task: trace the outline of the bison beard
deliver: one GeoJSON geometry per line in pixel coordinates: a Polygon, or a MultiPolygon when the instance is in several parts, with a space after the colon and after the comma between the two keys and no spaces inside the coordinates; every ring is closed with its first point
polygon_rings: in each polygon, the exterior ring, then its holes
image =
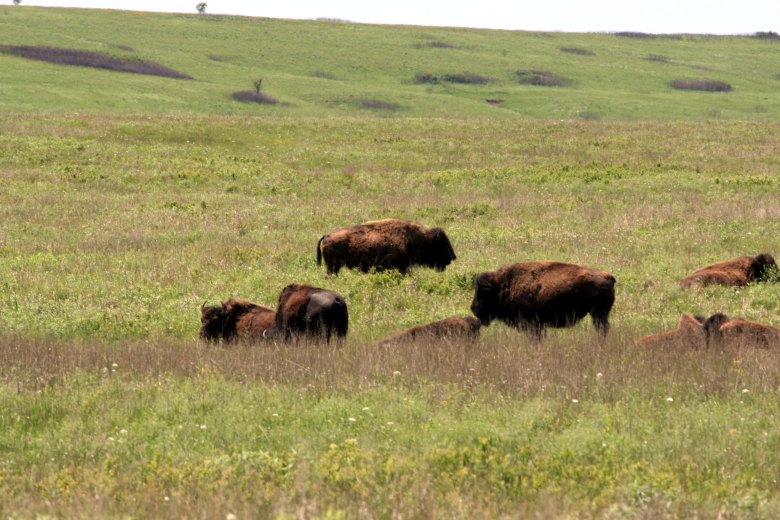
{"type": "Polygon", "coordinates": [[[368,272],[373,269],[378,271],[394,269],[405,275],[412,265],[423,265],[442,271],[457,257],[444,230],[440,228],[426,228],[416,222],[391,219],[386,219],[343,228],[326,234],[317,241],[316,260],[319,266],[324,260],[328,274],[336,275],[343,266],[358,269],[363,272],[368,272]]]}
{"type": "Polygon", "coordinates": [[[479,335],[481,325],[478,319],[471,316],[453,316],[427,324],[415,326],[384,339],[377,344],[380,346],[385,346],[402,343],[407,343],[423,340],[460,340],[475,341],[479,335]]]}
{"type": "Polygon", "coordinates": [[[280,295],[276,316],[276,328],[287,342],[295,336],[307,336],[315,339],[319,338],[329,343],[332,334],[336,334],[339,339],[343,339],[347,335],[348,325],[348,311],[347,306],[342,296],[334,292],[308,285],[292,284],[284,288],[280,295]]]}
{"type": "Polygon", "coordinates": [[[589,313],[595,326],[603,337],[607,334],[609,326],[608,319],[615,297],[614,291],[615,277],[604,271],[572,264],[550,261],[519,263],[505,266],[494,272],[485,272],[477,276],[471,310],[483,325],[488,325],[495,319],[528,332],[529,336],[535,340],[541,339],[547,327],[570,327],[589,313]]]}
{"type": "Polygon", "coordinates": [[[238,298],[231,298],[217,306],[205,306],[205,303],[201,308],[201,323],[200,338],[209,341],[231,341],[241,338],[251,340],[263,340],[275,323],[275,313],[272,309],[238,298]]]}
{"type": "Polygon", "coordinates": [[[697,283],[703,285],[717,284],[729,286],[743,286],[755,281],[764,281],[772,271],[777,271],[777,266],[775,260],[770,254],[764,253],[754,257],[744,256],[712,264],[697,270],[680,282],[681,287],[686,288],[697,283]]]}

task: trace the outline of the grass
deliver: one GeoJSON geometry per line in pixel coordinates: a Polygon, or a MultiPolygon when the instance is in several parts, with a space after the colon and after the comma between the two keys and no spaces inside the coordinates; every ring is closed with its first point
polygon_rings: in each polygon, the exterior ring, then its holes
{"type": "Polygon", "coordinates": [[[160,63],[196,78],[186,82],[79,67],[68,67],[1,54],[3,74],[0,110],[65,113],[271,115],[289,117],[317,117],[360,116],[367,112],[358,104],[340,102],[345,99],[377,99],[402,106],[393,117],[500,118],[575,119],[587,112],[608,120],[753,119],[780,120],[780,101],[775,78],[780,47],[774,39],[739,36],[656,35],[652,38],[628,38],[607,34],[578,34],[376,25],[221,16],[148,13],[22,6],[0,10],[0,45],[63,47],[81,51],[124,56],[131,47],[133,58],[160,63]],[[728,98],[672,89],[670,82],[685,77],[715,78],[734,87],[728,98]],[[572,82],[566,89],[536,89],[516,83],[516,70],[551,71],[572,82]],[[274,105],[234,102],[229,95],[250,85],[258,77],[264,77],[263,91],[280,101],[274,105]],[[434,84],[411,81],[417,71],[441,77],[465,72],[492,80],[484,84],[439,82],[434,84]],[[500,107],[487,104],[483,99],[504,99],[500,107]],[[665,56],[669,61],[647,60],[647,56],[665,56]],[[313,76],[312,71],[325,71],[326,77],[313,76]]]}

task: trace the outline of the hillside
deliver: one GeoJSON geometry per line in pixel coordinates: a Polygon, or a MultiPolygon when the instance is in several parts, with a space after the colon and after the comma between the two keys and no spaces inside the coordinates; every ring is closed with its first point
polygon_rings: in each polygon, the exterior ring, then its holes
{"type": "Polygon", "coordinates": [[[773,39],[739,36],[577,34],[372,25],[330,21],[300,21],[209,15],[192,15],[18,6],[0,8],[0,46],[43,46],[97,52],[132,61],[152,61],[194,78],[186,80],[35,61],[14,55],[0,54],[0,111],[195,114],[261,114],[299,117],[370,115],[413,117],[508,117],[614,119],[777,119],[780,115],[780,42],[773,39]],[[272,105],[235,102],[232,93],[252,89],[256,79],[262,79],[262,92],[278,101],[272,105]],[[672,89],[674,80],[717,81],[732,88],[728,93],[672,89]]]}

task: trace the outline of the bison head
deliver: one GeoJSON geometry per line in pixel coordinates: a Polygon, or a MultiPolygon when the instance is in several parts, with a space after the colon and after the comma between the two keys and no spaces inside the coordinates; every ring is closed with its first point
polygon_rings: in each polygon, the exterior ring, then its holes
{"type": "Polygon", "coordinates": [[[749,273],[749,280],[764,280],[773,271],[777,271],[778,267],[772,255],[765,253],[755,256],[750,264],[749,273]]]}
{"type": "Polygon", "coordinates": [[[471,311],[479,320],[481,324],[487,326],[498,316],[496,310],[500,303],[498,299],[499,289],[495,274],[490,272],[479,274],[475,280],[475,292],[471,307],[471,311]]]}
{"type": "Polygon", "coordinates": [[[448,265],[457,258],[450,242],[445,232],[442,228],[436,227],[427,230],[426,235],[428,240],[425,263],[439,271],[444,271],[448,265]]]}
{"type": "Polygon", "coordinates": [[[228,313],[224,305],[214,306],[206,306],[204,302],[201,308],[201,321],[200,338],[209,341],[217,341],[223,337],[228,319],[228,313]]]}
{"type": "Polygon", "coordinates": [[[718,342],[721,338],[721,334],[720,327],[724,324],[729,321],[730,318],[724,314],[719,312],[712,315],[704,321],[703,326],[706,336],[708,345],[712,342],[718,342]]]}

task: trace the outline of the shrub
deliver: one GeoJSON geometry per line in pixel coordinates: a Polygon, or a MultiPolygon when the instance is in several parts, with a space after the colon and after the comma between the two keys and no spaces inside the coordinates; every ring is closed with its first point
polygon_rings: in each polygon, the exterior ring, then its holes
{"type": "Polygon", "coordinates": [[[245,90],[246,91],[237,91],[232,94],[232,99],[242,102],[266,104],[278,104],[277,100],[271,96],[261,92],[245,90]]]}
{"type": "Polygon", "coordinates": [[[531,70],[517,70],[516,73],[519,83],[528,85],[545,86],[565,86],[570,83],[567,79],[557,76],[552,73],[547,71],[531,70]]]}
{"type": "Polygon", "coordinates": [[[489,104],[494,105],[499,105],[503,103],[504,101],[503,99],[493,98],[489,98],[487,99],[484,100],[489,104]]]}
{"type": "Polygon", "coordinates": [[[415,47],[420,48],[424,47],[441,48],[456,48],[456,46],[447,42],[441,41],[430,41],[426,42],[415,44],[415,47]]]}
{"type": "Polygon", "coordinates": [[[414,83],[423,84],[434,84],[439,83],[438,77],[431,73],[417,73],[414,77],[414,83]]]}
{"type": "Polygon", "coordinates": [[[74,49],[38,46],[11,46],[5,45],[0,47],[0,53],[18,56],[28,59],[36,60],[65,65],[82,66],[115,71],[160,76],[177,79],[193,79],[189,75],[178,72],[156,62],[135,59],[121,58],[96,52],[74,49]]]}
{"type": "Polygon", "coordinates": [[[562,52],[571,54],[582,55],[586,55],[591,56],[595,54],[593,51],[586,49],[574,47],[561,47],[559,50],[562,52]]]}
{"type": "Polygon", "coordinates": [[[672,88],[683,90],[694,90],[712,92],[728,92],[732,90],[732,86],[727,83],[721,81],[700,79],[679,79],[671,82],[672,88]]]}
{"type": "Polygon", "coordinates": [[[395,111],[399,109],[401,106],[395,103],[389,102],[373,99],[364,99],[359,102],[359,107],[366,109],[376,110],[395,111]]]}
{"type": "Polygon", "coordinates": [[[754,33],[753,37],[761,39],[778,40],[780,40],[780,36],[778,33],[771,31],[767,31],[769,32],[758,32],[754,33]]]}
{"type": "Polygon", "coordinates": [[[614,33],[615,36],[632,38],[643,39],[651,39],[656,37],[656,35],[641,32],[631,31],[623,31],[614,33]]]}
{"type": "Polygon", "coordinates": [[[654,61],[663,63],[667,63],[670,61],[669,60],[666,56],[654,54],[649,54],[643,59],[650,61],[654,61]]]}
{"type": "Polygon", "coordinates": [[[447,82],[461,84],[485,84],[490,83],[491,79],[487,77],[472,73],[465,72],[467,73],[455,74],[446,74],[441,77],[442,80],[447,82]]]}
{"type": "Polygon", "coordinates": [[[312,71],[310,74],[311,77],[326,79],[336,79],[335,75],[329,72],[316,70],[318,71],[312,71]]]}

